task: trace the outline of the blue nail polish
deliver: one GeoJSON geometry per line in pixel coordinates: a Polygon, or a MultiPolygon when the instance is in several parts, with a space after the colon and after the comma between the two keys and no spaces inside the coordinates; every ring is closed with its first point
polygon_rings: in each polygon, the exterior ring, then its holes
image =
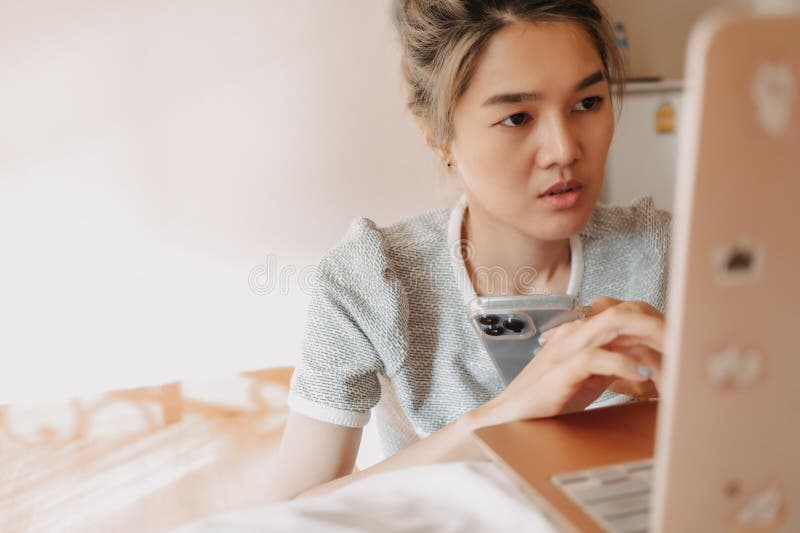
{"type": "Polygon", "coordinates": [[[640,376],[649,378],[652,374],[651,370],[648,366],[644,365],[639,365],[637,369],[637,371],[640,376]]]}

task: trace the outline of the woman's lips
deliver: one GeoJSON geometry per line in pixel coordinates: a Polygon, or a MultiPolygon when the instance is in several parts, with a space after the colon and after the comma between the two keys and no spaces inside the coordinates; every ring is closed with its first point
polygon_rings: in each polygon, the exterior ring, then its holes
{"type": "Polygon", "coordinates": [[[540,196],[567,191],[569,189],[579,189],[583,188],[583,184],[579,181],[574,179],[569,180],[564,182],[559,182],[555,184],[550,187],[540,196]]]}
{"type": "Polygon", "coordinates": [[[583,187],[581,183],[571,179],[569,182],[555,185],[551,187],[543,194],[538,197],[548,204],[548,205],[557,210],[569,209],[575,206],[579,200],[582,193],[583,187]]]}

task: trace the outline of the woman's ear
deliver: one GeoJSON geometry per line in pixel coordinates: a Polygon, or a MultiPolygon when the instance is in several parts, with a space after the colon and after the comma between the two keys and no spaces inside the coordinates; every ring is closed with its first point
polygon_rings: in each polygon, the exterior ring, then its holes
{"type": "Polygon", "coordinates": [[[455,161],[453,161],[452,154],[448,149],[437,143],[433,136],[429,127],[417,118],[417,124],[424,139],[428,147],[434,151],[449,168],[455,167],[455,161]]]}

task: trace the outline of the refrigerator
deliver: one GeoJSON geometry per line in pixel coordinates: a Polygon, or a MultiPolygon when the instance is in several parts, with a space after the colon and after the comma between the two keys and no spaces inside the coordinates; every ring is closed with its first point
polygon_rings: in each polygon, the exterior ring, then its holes
{"type": "Polygon", "coordinates": [[[627,205],[632,200],[644,195],[652,196],[658,208],[672,211],[674,192],[678,139],[681,128],[680,122],[683,91],[683,81],[669,81],[629,83],[621,109],[621,114],[615,109],[618,120],[606,164],[604,185],[600,200],[605,203],[627,205]]]}

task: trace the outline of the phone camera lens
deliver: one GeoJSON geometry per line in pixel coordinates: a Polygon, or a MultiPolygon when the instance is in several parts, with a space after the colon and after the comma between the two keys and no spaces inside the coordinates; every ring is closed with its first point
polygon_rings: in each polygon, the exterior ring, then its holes
{"type": "Polygon", "coordinates": [[[499,327],[490,327],[483,330],[489,335],[492,336],[499,336],[503,334],[504,333],[504,329],[503,328],[498,326],[499,327]]]}
{"type": "Polygon", "coordinates": [[[508,329],[516,333],[520,333],[525,327],[525,323],[521,320],[513,318],[510,318],[504,321],[503,326],[508,329]]]}
{"type": "Polygon", "coordinates": [[[478,318],[479,323],[483,325],[492,326],[496,325],[499,321],[499,317],[495,315],[484,315],[478,318]]]}

